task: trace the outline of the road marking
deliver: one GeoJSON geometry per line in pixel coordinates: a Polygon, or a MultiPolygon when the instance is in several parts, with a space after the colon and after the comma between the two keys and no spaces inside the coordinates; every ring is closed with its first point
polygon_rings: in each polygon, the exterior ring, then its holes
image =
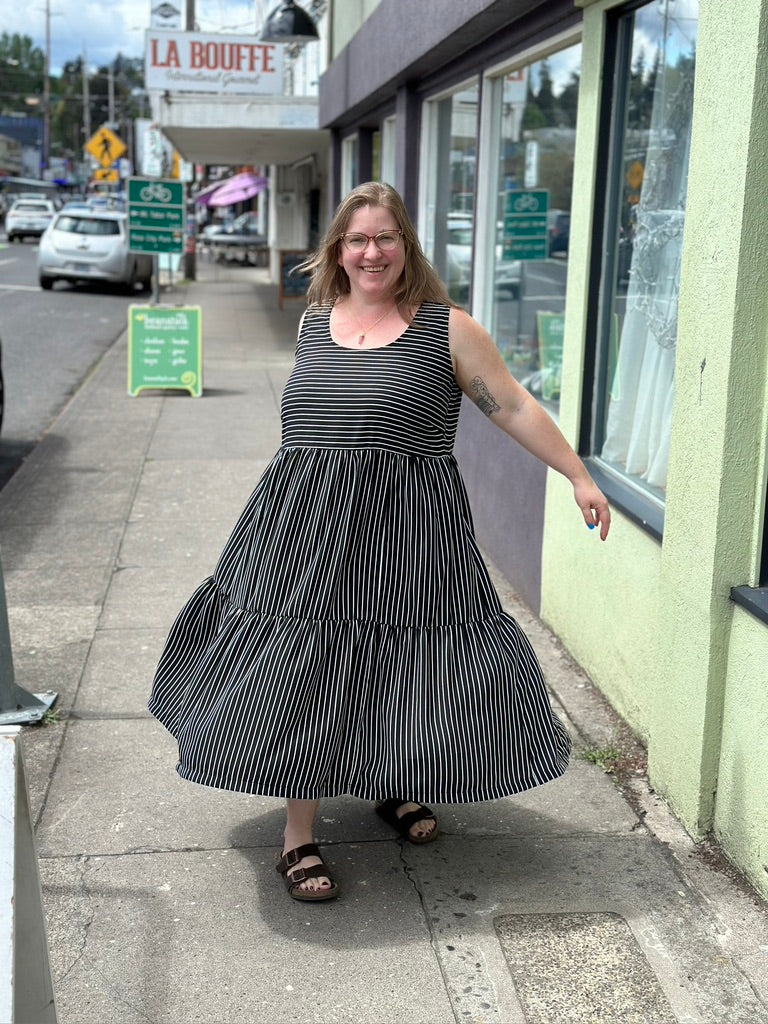
{"type": "Polygon", "coordinates": [[[18,285],[4,284],[0,284],[0,289],[10,291],[32,291],[36,292],[42,290],[39,286],[18,285]]]}
{"type": "Polygon", "coordinates": [[[0,265],[4,265],[16,262],[18,261],[18,258],[14,257],[13,258],[0,260],[0,265]]]}

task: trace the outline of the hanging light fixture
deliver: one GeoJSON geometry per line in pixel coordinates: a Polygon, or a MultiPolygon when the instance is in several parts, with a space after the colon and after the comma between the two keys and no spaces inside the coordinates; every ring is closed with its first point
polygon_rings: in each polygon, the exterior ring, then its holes
{"type": "Polygon", "coordinates": [[[311,17],[291,0],[283,0],[268,16],[263,26],[259,37],[262,42],[286,43],[295,42],[311,42],[319,39],[317,28],[311,17]]]}

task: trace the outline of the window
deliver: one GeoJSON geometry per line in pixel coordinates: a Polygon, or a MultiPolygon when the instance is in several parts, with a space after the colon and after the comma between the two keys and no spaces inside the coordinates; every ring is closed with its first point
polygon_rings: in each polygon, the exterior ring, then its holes
{"type": "Polygon", "coordinates": [[[606,167],[603,258],[599,286],[594,418],[592,448],[608,478],[609,490],[625,492],[631,506],[633,493],[657,512],[658,533],[662,527],[673,403],[677,315],[690,142],[699,0],[656,0],[618,13],[612,25],[615,53],[609,101],[611,125],[608,147],[601,163],[606,167]]]}
{"type": "Polygon", "coordinates": [[[512,374],[554,413],[559,404],[577,104],[581,66],[581,43],[575,43],[545,57],[490,79],[489,159],[495,188],[485,202],[485,258],[482,262],[484,277],[480,315],[494,337],[512,374]]]}
{"type": "Polygon", "coordinates": [[[342,140],[341,169],[341,176],[342,196],[348,194],[358,183],[358,139],[357,135],[352,135],[342,140]]]}
{"type": "Polygon", "coordinates": [[[475,179],[477,156],[477,123],[479,88],[476,84],[459,90],[444,98],[431,101],[427,106],[428,129],[425,135],[426,201],[421,207],[426,210],[425,235],[425,252],[446,284],[452,299],[463,305],[469,304],[472,272],[475,179]]]}
{"type": "Polygon", "coordinates": [[[396,118],[392,116],[385,119],[381,127],[381,147],[380,180],[394,186],[396,181],[396,118]]]}

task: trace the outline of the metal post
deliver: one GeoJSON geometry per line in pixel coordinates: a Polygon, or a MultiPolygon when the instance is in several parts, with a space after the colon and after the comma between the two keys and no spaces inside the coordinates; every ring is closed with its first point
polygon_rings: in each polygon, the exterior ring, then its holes
{"type": "Polygon", "coordinates": [[[19,727],[0,727],[0,798],[4,812],[0,817],[0,951],[0,1020],[14,1024],[56,1024],[57,1019],[47,940],[37,857],[29,805],[19,727]]]}
{"type": "Polygon", "coordinates": [[[2,564],[0,559],[0,726],[39,722],[57,699],[58,693],[51,691],[33,694],[16,685],[15,681],[2,564]]]}
{"type": "Polygon", "coordinates": [[[46,0],[45,11],[45,50],[43,96],[43,139],[41,167],[41,178],[45,178],[45,172],[48,168],[50,163],[50,126],[51,122],[50,113],[51,104],[50,79],[51,34],[50,29],[50,0],[46,0]]]}

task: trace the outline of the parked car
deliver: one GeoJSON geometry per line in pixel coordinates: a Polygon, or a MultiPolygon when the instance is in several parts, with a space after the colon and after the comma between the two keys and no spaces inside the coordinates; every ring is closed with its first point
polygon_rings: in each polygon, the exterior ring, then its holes
{"type": "Polygon", "coordinates": [[[9,242],[28,237],[40,237],[52,221],[56,213],[56,207],[50,199],[16,199],[6,214],[5,221],[5,229],[7,238],[9,242]]]}
{"type": "Polygon", "coordinates": [[[126,213],[112,210],[61,210],[41,238],[37,261],[39,284],[44,289],[51,289],[57,280],[102,282],[125,286],[129,292],[134,291],[137,284],[145,291],[151,287],[152,256],[129,251],[126,213]]]}
{"type": "Polygon", "coordinates": [[[558,253],[568,254],[569,243],[570,213],[565,211],[557,210],[551,210],[548,216],[549,250],[549,255],[552,256],[558,253]]]}
{"type": "MultiPolygon", "coordinates": [[[[466,300],[468,294],[472,254],[473,232],[472,222],[449,218],[448,227],[448,241],[446,246],[447,284],[450,296],[456,301],[462,302],[466,300]]],[[[521,276],[521,264],[519,260],[502,260],[503,246],[500,227],[495,253],[494,283],[496,293],[505,293],[516,299],[519,295],[521,276]]]]}

